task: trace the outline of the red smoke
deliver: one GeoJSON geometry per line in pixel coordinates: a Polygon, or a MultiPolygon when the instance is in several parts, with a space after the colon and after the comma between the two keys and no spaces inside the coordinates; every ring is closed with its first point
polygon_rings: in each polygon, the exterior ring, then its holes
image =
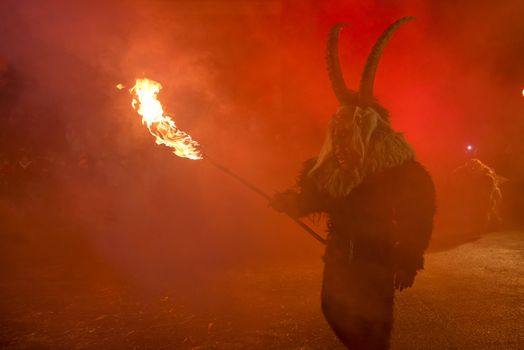
{"type": "Polygon", "coordinates": [[[269,192],[291,186],[302,161],[314,155],[320,147],[328,120],[337,107],[325,70],[325,40],[331,25],[342,21],[350,24],[341,35],[342,62],[348,86],[357,88],[366,55],[382,31],[396,19],[410,14],[418,20],[399,29],[386,49],[378,69],[375,94],[390,111],[395,127],[406,134],[421,158],[436,175],[444,174],[462,160],[465,145],[472,142],[486,158],[496,159],[521,127],[522,101],[519,91],[524,70],[517,52],[523,46],[522,1],[513,0],[498,1],[495,7],[490,1],[436,2],[422,6],[419,1],[197,1],[96,1],[4,1],[0,7],[4,39],[0,45],[0,54],[6,57],[27,81],[20,102],[54,107],[68,132],[70,154],[88,153],[95,158],[105,158],[99,169],[108,180],[97,196],[79,194],[85,189],[72,179],[70,188],[77,190],[79,215],[88,223],[88,235],[102,254],[140,274],[157,276],[186,270],[243,262],[254,255],[275,261],[287,256],[320,258],[321,248],[285,218],[266,208],[266,203],[205,164],[176,159],[153,143],[130,107],[129,96],[113,88],[118,83],[129,83],[143,74],[164,84],[162,100],[179,125],[203,143],[208,153],[269,192]],[[100,218],[105,215],[85,209],[95,205],[117,219],[108,222],[100,218]],[[128,165],[122,166],[114,159],[126,159],[128,165]]]}

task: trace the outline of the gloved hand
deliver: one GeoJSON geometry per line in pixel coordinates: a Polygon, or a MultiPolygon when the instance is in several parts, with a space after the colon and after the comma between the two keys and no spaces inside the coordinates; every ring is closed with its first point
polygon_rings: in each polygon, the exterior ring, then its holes
{"type": "Polygon", "coordinates": [[[277,192],[270,201],[269,205],[277,211],[281,213],[285,213],[293,217],[298,217],[297,197],[298,195],[295,191],[289,190],[282,192],[277,192]]]}
{"type": "Polygon", "coordinates": [[[395,271],[394,278],[394,288],[400,291],[412,287],[415,277],[417,273],[416,271],[407,271],[402,269],[398,269],[395,271]]]}

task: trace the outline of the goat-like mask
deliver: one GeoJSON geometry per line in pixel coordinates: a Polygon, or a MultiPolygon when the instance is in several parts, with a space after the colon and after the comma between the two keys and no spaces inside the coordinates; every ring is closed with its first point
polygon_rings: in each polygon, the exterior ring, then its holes
{"type": "Polygon", "coordinates": [[[332,118],[330,129],[332,140],[333,153],[340,167],[344,169],[362,165],[371,136],[377,126],[379,119],[379,115],[370,108],[364,110],[359,107],[341,106],[332,118]]]}
{"type": "MultiPolygon", "coordinates": [[[[395,153],[406,154],[394,158],[400,162],[413,156],[413,151],[400,134],[394,132],[390,125],[388,113],[375,99],[373,95],[374,80],[379,61],[382,53],[393,34],[400,26],[413,20],[413,17],[406,17],[396,21],[385,30],[373,47],[367,59],[361,79],[358,92],[348,89],[344,80],[339,60],[339,54],[338,45],[340,32],[347,24],[337,24],[330,31],[327,44],[327,69],[331,84],[340,106],[332,118],[324,145],[321,150],[316,163],[309,173],[310,175],[317,171],[326,162],[331,162],[328,168],[337,173],[345,172],[354,174],[361,179],[369,170],[375,171],[383,167],[379,163],[384,163],[384,167],[394,166],[396,162],[382,162],[380,158],[367,160],[368,155],[372,152],[371,148],[375,148],[374,158],[378,157],[377,149],[381,149],[380,156],[384,156],[383,152],[390,148],[395,148],[395,153]],[[370,170],[366,163],[374,164],[370,170]],[[333,168],[334,161],[338,170],[333,168]]],[[[346,187],[343,182],[357,183],[361,180],[355,179],[349,180],[349,175],[345,174],[346,181],[338,181],[342,187],[346,187]]]]}
{"type": "Polygon", "coordinates": [[[330,32],[327,43],[327,53],[326,57],[328,74],[335,94],[340,104],[338,111],[334,115],[330,126],[333,151],[341,169],[357,165],[362,162],[371,137],[376,128],[379,121],[389,124],[387,113],[376,101],[373,95],[374,80],[380,58],[387,44],[396,30],[404,24],[414,20],[414,17],[405,17],[396,21],[385,30],[374,45],[367,59],[361,79],[358,92],[349,89],[346,85],[339,60],[339,51],[338,47],[340,31],[348,25],[343,23],[335,25],[330,32]],[[355,134],[365,133],[359,136],[355,134]]]}

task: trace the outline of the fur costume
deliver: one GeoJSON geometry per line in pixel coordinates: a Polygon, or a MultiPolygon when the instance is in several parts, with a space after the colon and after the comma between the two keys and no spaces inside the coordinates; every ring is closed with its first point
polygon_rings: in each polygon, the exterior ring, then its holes
{"type": "Polygon", "coordinates": [[[328,72],[341,107],[332,118],[325,141],[318,156],[306,162],[298,180],[298,191],[291,190],[276,195],[272,205],[277,209],[299,217],[320,213],[328,215],[328,241],[324,259],[325,265],[322,290],[322,309],[326,319],[337,336],[348,349],[388,349],[393,319],[393,300],[395,287],[401,290],[411,286],[417,271],[423,268],[423,254],[428,244],[432,230],[435,207],[435,196],[433,183],[428,173],[415,159],[414,151],[402,135],[392,129],[387,111],[373,99],[373,81],[379,58],[387,42],[395,30],[412,18],[403,18],[391,25],[378,40],[368,58],[358,94],[346,88],[338,61],[338,35],[343,25],[337,25],[332,29],[328,42],[328,72]]]}
{"type": "Polygon", "coordinates": [[[459,229],[468,233],[477,234],[482,234],[496,229],[500,226],[501,219],[499,214],[502,200],[502,196],[501,185],[507,180],[499,175],[491,168],[478,159],[474,158],[468,161],[453,172],[451,178],[451,189],[454,194],[454,203],[448,205],[453,208],[452,213],[460,217],[455,218],[455,224],[459,229]]]}

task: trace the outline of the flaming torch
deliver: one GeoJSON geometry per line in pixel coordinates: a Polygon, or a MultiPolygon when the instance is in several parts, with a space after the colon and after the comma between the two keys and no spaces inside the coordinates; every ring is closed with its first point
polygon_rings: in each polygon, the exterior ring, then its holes
{"type": "MultiPolygon", "coordinates": [[[[156,143],[170,148],[175,155],[193,160],[200,160],[204,159],[217,168],[238,181],[265,199],[269,200],[272,198],[257,187],[219,163],[215,162],[202,152],[200,144],[196,141],[188,134],[177,127],[173,119],[164,113],[163,107],[157,97],[162,87],[161,83],[145,78],[141,79],[137,79],[135,85],[129,90],[133,97],[132,102],[132,107],[142,118],[142,122],[148,129],[152,136],[154,136],[156,143]]],[[[306,224],[297,218],[287,215],[296,223],[321,243],[326,245],[326,240],[318,234],[306,224]]],[[[122,89],[122,85],[118,83],[117,88],[122,89]]]]}
{"type": "Polygon", "coordinates": [[[142,123],[147,126],[150,133],[155,137],[156,143],[164,145],[172,149],[174,154],[180,157],[196,160],[203,158],[198,142],[194,141],[191,136],[178,128],[172,118],[164,114],[163,108],[157,96],[162,87],[160,83],[145,78],[137,80],[135,85],[130,91],[133,95],[132,106],[142,118],[142,123]]]}

